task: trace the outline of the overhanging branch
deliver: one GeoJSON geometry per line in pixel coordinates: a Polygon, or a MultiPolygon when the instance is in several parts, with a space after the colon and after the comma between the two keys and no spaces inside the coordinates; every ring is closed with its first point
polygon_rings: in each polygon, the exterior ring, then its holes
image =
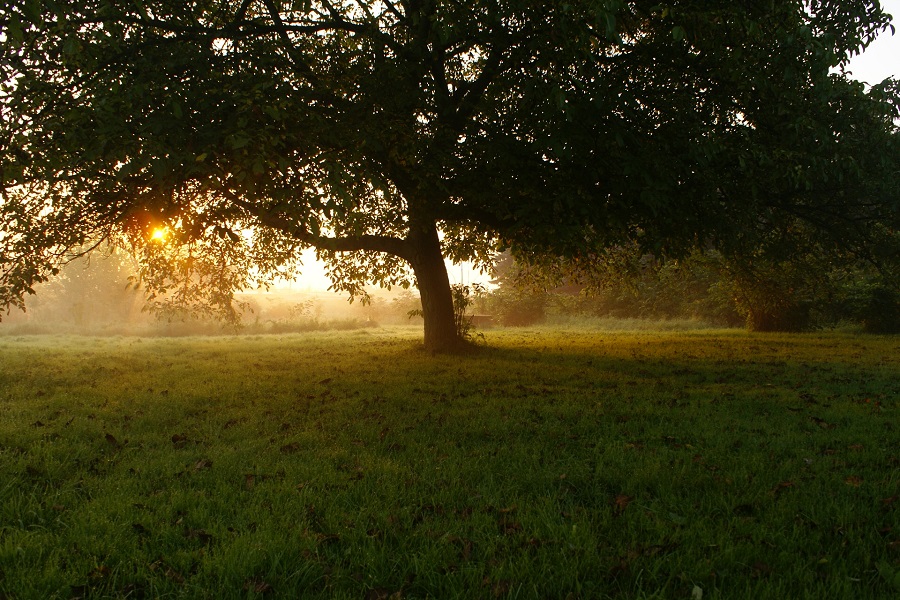
{"type": "Polygon", "coordinates": [[[397,256],[410,262],[414,259],[411,245],[405,240],[389,236],[367,235],[332,237],[315,234],[282,215],[270,212],[231,193],[226,193],[227,197],[232,203],[241,208],[258,220],[261,224],[280,231],[299,241],[319,249],[340,252],[365,251],[382,252],[397,256]]]}

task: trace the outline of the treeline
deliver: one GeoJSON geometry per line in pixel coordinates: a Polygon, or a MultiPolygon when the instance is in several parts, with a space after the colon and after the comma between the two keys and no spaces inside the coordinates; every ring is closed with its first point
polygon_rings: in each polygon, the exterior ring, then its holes
{"type": "Polygon", "coordinates": [[[496,289],[484,294],[477,309],[492,314],[501,325],[523,325],[536,323],[557,315],[655,319],[694,319],[721,326],[746,326],[749,330],[795,332],[850,325],[872,333],[900,333],[900,286],[897,275],[883,271],[862,260],[837,263],[814,253],[798,254],[778,260],[761,255],[731,259],[716,251],[696,250],[679,259],[665,259],[632,247],[618,247],[588,260],[543,260],[524,264],[503,253],[496,261],[496,289]]]}
{"type": "MultiPolygon", "coordinates": [[[[596,318],[667,320],[692,320],[715,326],[742,327],[757,331],[804,331],[849,325],[871,333],[900,333],[900,277],[863,261],[836,262],[812,252],[775,260],[762,255],[729,259],[718,251],[696,250],[680,258],[662,258],[634,247],[617,247],[578,261],[535,256],[517,262],[508,252],[495,257],[493,286],[454,286],[460,332],[489,323],[505,326],[522,326],[557,320],[596,318]],[[461,316],[485,315],[469,323],[461,316]]],[[[94,254],[67,264],[56,278],[38,288],[38,293],[28,299],[28,311],[6,314],[0,332],[15,333],[79,332],[115,334],[164,335],[216,334],[226,332],[283,333],[405,324],[419,320],[421,303],[412,290],[376,291],[363,302],[348,304],[346,295],[283,290],[269,294],[241,294],[232,303],[239,317],[234,323],[224,323],[211,315],[186,312],[147,295],[135,275],[134,259],[123,251],[94,254]]]]}

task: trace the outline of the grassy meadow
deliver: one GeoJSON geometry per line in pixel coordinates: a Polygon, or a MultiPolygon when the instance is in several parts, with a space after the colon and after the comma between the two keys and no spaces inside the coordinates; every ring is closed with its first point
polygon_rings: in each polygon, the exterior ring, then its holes
{"type": "Polygon", "coordinates": [[[685,598],[900,598],[900,338],[842,334],[757,335],[739,331],[605,331],[569,328],[489,330],[481,350],[467,357],[428,356],[418,349],[420,330],[397,328],[287,335],[167,338],[0,336],[0,598],[685,598]]]}

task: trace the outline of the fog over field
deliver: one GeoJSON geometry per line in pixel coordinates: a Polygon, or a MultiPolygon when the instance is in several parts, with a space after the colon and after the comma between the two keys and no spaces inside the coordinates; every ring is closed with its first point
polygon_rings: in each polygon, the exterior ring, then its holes
{"type": "Polygon", "coordinates": [[[12,309],[0,323],[0,334],[17,334],[74,333],[108,335],[178,335],[244,332],[257,333],[357,328],[388,324],[415,324],[407,314],[418,307],[418,297],[413,290],[371,288],[369,302],[358,301],[350,302],[347,295],[328,291],[323,273],[318,280],[315,268],[311,269],[312,276],[265,290],[250,290],[235,297],[240,322],[236,325],[219,322],[200,314],[148,310],[149,302],[140,285],[135,282],[132,260],[120,250],[109,256],[97,251],[90,258],[73,261],[63,269],[59,277],[38,287],[35,295],[28,297],[25,312],[12,309]]]}

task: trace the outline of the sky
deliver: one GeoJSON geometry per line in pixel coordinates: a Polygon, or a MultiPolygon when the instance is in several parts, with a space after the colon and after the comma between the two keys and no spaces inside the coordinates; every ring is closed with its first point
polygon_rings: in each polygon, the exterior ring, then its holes
{"type": "Polygon", "coordinates": [[[890,30],[884,32],[868,47],[864,53],[852,59],[849,68],[853,78],[871,84],[875,84],[890,76],[900,79],[900,0],[882,0],[881,4],[885,11],[893,16],[893,22],[898,31],[892,36],[890,30]]]}
{"type": "MultiPolygon", "coordinates": [[[[852,77],[868,84],[876,84],[888,77],[900,78],[900,0],[882,0],[881,4],[886,12],[893,16],[893,22],[898,31],[892,36],[890,30],[883,32],[862,54],[852,58],[848,68],[852,77]]],[[[325,290],[331,285],[321,264],[316,262],[314,251],[310,250],[303,254],[303,275],[287,287],[297,290],[325,290]]],[[[452,283],[458,283],[487,282],[491,277],[474,272],[468,265],[451,265],[448,261],[448,271],[452,283]]]]}

